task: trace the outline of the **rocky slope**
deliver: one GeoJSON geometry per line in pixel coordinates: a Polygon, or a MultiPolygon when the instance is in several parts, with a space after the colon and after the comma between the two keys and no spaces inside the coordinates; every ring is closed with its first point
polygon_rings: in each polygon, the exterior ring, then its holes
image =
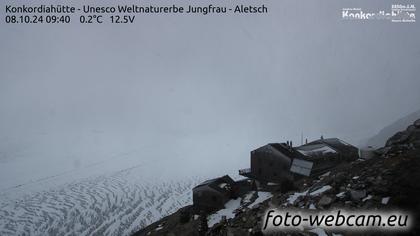
{"type": "MultiPolygon", "coordinates": [[[[420,212],[420,171],[420,119],[405,130],[397,133],[387,140],[386,146],[377,150],[378,155],[368,160],[359,160],[339,166],[330,172],[318,177],[303,179],[296,183],[296,189],[287,193],[273,192],[271,197],[264,201],[256,203],[251,206],[242,204],[233,209],[234,218],[228,219],[223,218],[220,222],[211,226],[203,231],[203,222],[209,223],[211,216],[206,218],[191,214],[191,206],[186,207],[167,217],[139,231],[134,235],[262,235],[261,228],[265,212],[269,208],[286,209],[331,209],[335,208],[355,210],[376,209],[394,209],[407,210],[414,214],[420,212]]],[[[345,232],[327,232],[320,228],[311,230],[294,233],[289,233],[284,235],[350,235],[345,232]]],[[[408,235],[420,235],[420,225],[417,219],[408,235]]]]}
{"type": "Polygon", "coordinates": [[[362,147],[372,146],[373,147],[379,148],[384,146],[389,137],[398,132],[405,129],[406,127],[410,125],[416,120],[420,118],[420,110],[417,111],[412,113],[406,116],[399,119],[381,130],[375,135],[371,137],[360,142],[359,146],[362,147]]]}

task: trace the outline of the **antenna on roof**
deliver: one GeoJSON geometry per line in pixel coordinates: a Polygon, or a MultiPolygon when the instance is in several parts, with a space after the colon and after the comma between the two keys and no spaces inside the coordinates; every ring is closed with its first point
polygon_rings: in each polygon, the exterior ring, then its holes
{"type": "Polygon", "coordinates": [[[301,145],[303,145],[303,132],[301,132],[301,145]]]}

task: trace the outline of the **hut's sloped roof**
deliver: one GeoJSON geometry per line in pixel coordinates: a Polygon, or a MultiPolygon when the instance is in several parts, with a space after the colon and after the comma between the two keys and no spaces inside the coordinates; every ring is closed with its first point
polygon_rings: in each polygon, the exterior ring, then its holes
{"type": "Polygon", "coordinates": [[[285,143],[270,143],[254,150],[255,151],[260,150],[267,147],[268,146],[272,147],[275,150],[281,153],[285,156],[289,157],[291,159],[299,157],[303,156],[302,155],[302,154],[296,151],[295,148],[293,148],[289,146],[285,143]]]}
{"type": "Polygon", "coordinates": [[[337,152],[341,153],[345,153],[351,151],[357,151],[357,148],[340,139],[336,138],[329,138],[325,139],[319,139],[309,143],[303,145],[299,147],[298,148],[298,149],[303,150],[313,147],[316,147],[316,145],[324,145],[328,146],[333,149],[337,152]]]}
{"type": "Polygon", "coordinates": [[[336,154],[337,152],[336,150],[332,148],[328,145],[322,143],[320,144],[313,144],[296,148],[297,151],[306,156],[316,156],[321,155],[336,154]]]}
{"type": "Polygon", "coordinates": [[[228,192],[231,187],[235,184],[235,181],[227,175],[220,177],[208,180],[207,180],[196,186],[192,189],[196,189],[205,186],[207,186],[219,192],[224,193],[228,192]]]}

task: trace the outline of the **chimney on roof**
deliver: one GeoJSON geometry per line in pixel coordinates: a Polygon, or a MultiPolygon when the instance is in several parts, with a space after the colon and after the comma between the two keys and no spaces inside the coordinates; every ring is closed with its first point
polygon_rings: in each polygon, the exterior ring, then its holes
{"type": "Polygon", "coordinates": [[[290,148],[294,147],[293,146],[293,144],[291,140],[290,142],[290,148]]]}
{"type": "Polygon", "coordinates": [[[321,140],[325,139],[324,138],[322,134],[321,136],[321,140]]]}
{"type": "Polygon", "coordinates": [[[287,147],[289,147],[289,141],[286,142],[287,147]]]}
{"type": "Polygon", "coordinates": [[[308,139],[306,137],[305,142],[306,145],[308,143],[308,139]]]}

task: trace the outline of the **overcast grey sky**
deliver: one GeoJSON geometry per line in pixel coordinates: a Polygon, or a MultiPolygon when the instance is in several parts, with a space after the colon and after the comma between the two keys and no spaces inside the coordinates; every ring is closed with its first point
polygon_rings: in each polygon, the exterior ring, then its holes
{"type": "MultiPolygon", "coordinates": [[[[290,139],[299,144],[301,132],[311,140],[323,135],[327,137],[339,137],[351,143],[358,144],[359,140],[373,135],[386,125],[411,112],[420,109],[420,23],[393,23],[389,21],[342,21],[341,7],[358,7],[388,11],[394,1],[218,1],[225,4],[242,3],[265,3],[269,8],[269,14],[257,15],[184,15],[137,15],[135,25],[83,25],[75,23],[70,25],[6,25],[3,20],[0,26],[0,150],[5,160],[18,157],[50,156],[55,159],[72,153],[83,160],[83,155],[110,153],[149,147],[144,153],[157,152],[161,158],[182,157],[201,160],[231,159],[235,162],[247,161],[250,150],[268,142],[281,142],[290,139]],[[37,150],[37,155],[23,150],[37,150]]],[[[177,2],[185,5],[196,1],[150,1],[161,5],[177,2]]],[[[96,1],[101,5],[111,5],[110,1],[96,1]]],[[[6,1],[2,1],[1,6],[3,16],[6,1]]],[[[418,7],[418,1],[409,1],[418,7]]],[[[204,5],[209,2],[199,1],[204,5]]]]}

